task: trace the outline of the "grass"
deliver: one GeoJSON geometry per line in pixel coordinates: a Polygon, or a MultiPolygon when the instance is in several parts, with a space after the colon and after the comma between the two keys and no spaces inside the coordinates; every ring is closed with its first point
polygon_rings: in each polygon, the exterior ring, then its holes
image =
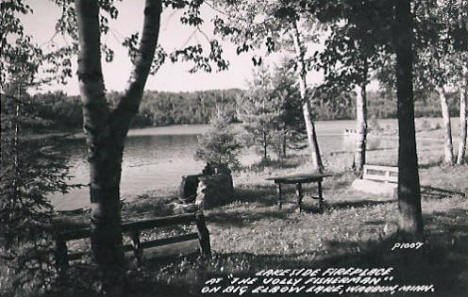
{"type": "MultiPolygon", "coordinates": [[[[213,253],[211,258],[203,259],[196,255],[162,258],[147,258],[142,267],[130,267],[123,296],[239,296],[239,294],[201,294],[204,282],[215,277],[222,277],[224,286],[229,276],[250,277],[262,269],[293,269],[297,268],[324,269],[331,267],[360,267],[365,268],[392,267],[394,279],[385,284],[400,285],[433,285],[434,293],[411,293],[397,292],[394,296],[430,296],[465,297],[468,290],[468,203],[461,195],[434,190],[423,191],[422,208],[425,227],[424,245],[419,249],[392,249],[397,241],[398,206],[396,201],[352,190],[350,185],[356,176],[348,169],[352,162],[352,154],[344,152],[328,152],[323,156],[326,169],[334,175],[325,180],[323,186],[326,203],[323,211],[319,213],[315,201],[304,197],[304,213],[298,213],[293,203],[285,204],[281,211],[276,206],[276,188],[272,182],[264,179],[268,176],[308,171],[308,156],[300,152],[290,156],[284,163],[254,164],[234,173],[236,194],[232,203],[205,211],[213,253]]],[[[468,166],[449,167],[441,165],[442,147],[419,149],[420,176],[422,185],[468,194],[468,166]]],[[[174,211],[169,205],[174,201],[174,193],[160,194],[153,192],[141,196],[134,202],[124,205],[123,214],[125,219],[167,215],[174,211]]],[[[85,265],[73,265],[70,271],[70,281],[52,296],[96,296],[92,285],[97,275],[91,263],[85,265]]],[[[379,164],[396,164],[396,150],[377,147],[368,152],[368,162],[379,164]]],[[[284,186],[284,194],[290,201],[294,201],[294,186],[284,186]]],[[[422,132],[431,131],[438,134],[435,124],[421,123],[422,132]]],[[[388,294],[348,293],[343,296],[388,296],[388,294]]],[[[309,296],[316,295],[336,296],[340,294],[284,294],[280,296],[309,296]]],[[[315,187],[309,184],[304,186],[305,195],[315,192],[315,187]]]]}
{"type": "MultiPolygon", "coordinates": [[[[393,267],[393,279],[389,284],[435,285],[429,296],[466,296],[468,286],[468,201],[460,195],[434,191],[424,191],[422,203],[425,227],[424,245],[418,250],[391,250],[398,240],[396,236],[398,213],[398,202],[351,190],[350,185],[355,177],[347,168],[353,156],[345,153],[325,154],[325,164],[333,176],[324,181],[325,209],[320,213],[312,199],[304,198],[305,212],[297,213],[293,204],[286,204],[281,211],[276,208],[276,190],[274,185],[264,178],[273,175],[307,171],[307,155],[297,154],[287,159],[285,166],[273,162],[267,166],[258,165],[249,167],[234,174],[236,193],[234,201],[230,204],[205,211],[210,232],[213,255],[210,259],[202,259],[195,255],[170,258],[148,258],[142,267],[129,269],[128,296],[202,296],[201,290],[204,282],[214,277],[227,279],[229,275],[248,277],[263,269],[350,267],[393,267]]],[[[454,190],[468,194],[468,166],[450,167],[439,166],[442,150],[432,150],[419,150],[421,184],[449,190],[454,190]]],[[[142,217],[156,214],[167,215],[172,210],[166,206],[169,200],[153,198],[154,193],[150,193],[124,208],[124,214],[142,217]]],[[[394,164],[396,156],[394,150],[376,150],[369,151],[368,157],[371,162],[394,164]]],[[[68,296],[91,295],[91,291],[72,286],[63,292],[68,296]]],[[[294,187],[285,187],[285,194],[293,203],[294,197],[294,187]]],[[[346,296],[384,296],[388,294],[345,293],[346,296]]],[[[428,296],[427,293],[409,293],[397,292],[395,296],[428,296]]],[[[75,274],[81,268],[93,275],[90,265],[83,267],[74,267],[75,274]]],[[[304,189],[306,194],[316,189],[308,184],[304,189]]],[[[225,296],[226,294],[204,294],[208,296],[225,296]]]]}

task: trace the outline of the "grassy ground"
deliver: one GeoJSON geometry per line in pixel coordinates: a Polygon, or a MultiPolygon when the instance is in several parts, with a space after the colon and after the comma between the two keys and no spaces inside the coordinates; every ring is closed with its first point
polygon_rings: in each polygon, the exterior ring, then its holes
{"type": "MultiPolygon", "coordinates": [[[[462,195],[436,190],[441,189],[468,194],[468,165],[453,167],[442,165],[442,147],[439,143],[418,146],[421,185],[423,190],[422,208],[426,235],[418,244],[419,248],[405,249],[396,248],[395,244],[402,244],[397,237],[398,204],[395,200],[353,190],[350,183],[357,177],[350,171],[353,155],[338,148],[334,151],[322,152],[326,169],[333,175],[326,179],[323,186],[326,201],[323,211],[319,211],[315,201],[306,196],[316,191],[314,184],[305,185],[304,213],[298,213],[293,203],[295,199],[294,186],[284,186],[283,191],[288,201],[280,211],[276,205],[276,185],[264,179],[270,176],[308,171],[310,163],[306,152],[292,152],[283,164],[274,161],[269,164],[248,164],[233,175],[236,193],[232,203],[205,211],[213,255],[207,260],[195,254],[156,258],[154,252],[145,250],[145,260],[142,267],[130,266],[123,296],[294,296],[416,296],[467,297],[468,288],[468,201],[462,195]],[[387,287],[398,286],[389,292],[374,294],[345,291],[348,286],[334,293],[319,293],[310,283],[298,294],[252,293],[268,277],[260,277],[244,292],[241,285],[236,293],[222,292],[235,277],[254,278],[258,272],[268,269],[320,269],[318,276],[328,268],[393,268],[388,278],[380,278],[379,285],[387,287]],[[202,293],[208,286],[204,283],[214,278],[222,279],[218,293],[202,293]],[[404,285],[420,285],[428,287],[405,288],[404,285]],[[409,289],[424,290],[428,292],[405,292],[409,289]]],[[[132,220],[174,214],[172,203],[176,194],[169,192],[149,192],[123,207],[123,220],[132,220]]],[[[88,257],[79,263],[75,261],[69,271],[68,280],[50,296],[95,296],[98,287],[96,270],[88,257]]],[[[378,124],[372,123],[373,132],[369,137],[368,163],[397,165],[397,150],[390,145],[396,134],[395,124],[387,123],[379,129],[378,124]],[[372,140],[383,135],[391,141],[380,144],[372,140]]],[[[439,123],[431,119],[417,119],[416,126],[418,140],[444,138],[439,123]]],[[[57,220],[57,228],[88,226],[87,215],[79,215],[72,218],[57,220]]],[[[165,237],[171,234],[191,232],[194,227],[176,227],[145,234],[146,237],[165,237]]],[[[90,251],[89,242],[77,241],[70,244],[70,250],[90,251]]],[[[198,246],[195,241],[188,243],[192,249],[198,246]]],[[[177,254],[179,250],[172,248],[171,252],[177,254]]],[[[455,135],[458,128],[454,125],[455,135]]],[[[308,275],[298,286],[304,283],[308,275]]],[[[333,285],[324,287],[331,289],[333,285]]]]}
{"type": "MultiPolygon", "coordinates": [[[[400,242],[396,237],[398,210],[397,201],[352,190],[350,186],[355,177],[348,169],[352,161],[352,155],[344,152],[325,152],[324,159],[327,170],[334,175],[324,181],[325,208],[321,213],[312,199],[304,198],[305,211],[299,214],[292,203],[285,205],[281,211],[276,206],[276,190],[274,184],[264,178],[273,175],[308,171],[307,156],[302,153],[291,155],[282,166],[274,162],[267,166],[259,165],[251,166],[234,174],[236,192],[234,201],[230,204],[205,211],[213,253],[211,259],[202,259],[197,256],[184,256],[168,258],[147,258],[142,267],[129,269],[128,296],[264,296],[279,295],[274,293],[253,294],[252,290],[262,284],[261,278],[244,293],[201,293],[205,282],[216,277],[222,278],[223,289],[227,288],[229,280],[233,277],[254,277],[256,273],[264,269],[326,269],[331,267],[392,268],[391,279],[381,279],[381,285],[397,287],[394,296],[467,296],[468,284],[468,201],[461,195],[444,193],[439,191],[423,191],[422,207],[425,227],[425,236],[419,249],[395,249],[395,244],[400,242]],[[406,285],[428,285],[418,289],[428,292],[406,292],[406,285]]],[[[420,176],[422,185],[468,194],[468,166],[450,167],[440,165],[442,151],[440,147],[419,148],[420,176]]],[[[142,218],[146,216],[165,215],[172,213],[165,200],[154,193],[149,193],[124,208],[124,216],[142,218]]],[[[86,284],[92,282],[92,266],[78,266],[72,269],[72,275],[80,274],[79,282],[75,279],[59,296],[82,296],[91,294],[86,284]]],[[[396,164],[396,150],[376,148],[368,153],[369,163],[396,164]]],[[[281,294],[281,296],[339,296],[390,296],[390,292],[378,294],[347,292],[346,287],[339,293],[309,293],[281,294]]],[[[294,186],[283,189],[290,202],[294,202],[294,186]]],[[[305,194],[316,191],[313,186],[306,185],[305,194]]]]}

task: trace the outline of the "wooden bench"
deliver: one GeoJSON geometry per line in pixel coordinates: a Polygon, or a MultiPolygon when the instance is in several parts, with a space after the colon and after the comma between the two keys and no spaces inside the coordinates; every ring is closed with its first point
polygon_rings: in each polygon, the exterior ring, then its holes
{"type": "MultiPolygon", "coordinates": [[[[398,182],[398,167],[393,166],[365,164],[363,168],[363,174],[361,179],[356,179],[351,186],[357,190],[377,194],[385,194],[397,200],[397,195],[396,191],[398,182]]],[[[465,198],[465,193],[459,191],[437,188],[438,187],[420,185],[421,191],[425,196],[432,196],[441,197],[449,195],[459,195],[465,198]]]]}
{"type": "Polygon", "coordinates": [[[363,174],[362,179],[372,180],[385,182],[386,183],[398,183],[398,167],[394,166],[374,165],[366,164],[363,168],[363,174]]]}
{"type": "Polygon", "coordinates": [[[398,180],[398,167],[392,166],[379,165],[365,164],[363,167],[363,172],[361,178],[354,180],[351,186],[354,189],[363,192],[378,195],[379,199],[383,199],[386,200],[391,199],[395,199],[396,192],[398,180]]]}
{"type": "Polygon", "coordinates": [[[317,199],[319,202],[319,208],[322,209],[323,196],[322,195],[322,184],[323,178],[332,176],[328,174],[295,174],[291,175],[266,178],[266,180],[273,180],[278,187],[278,208],[281,209],[283,204],[282,195],[282,184],[295,184],[296,186],[297,205],[301,213],[302,211],[302,202],[303,198],[302,185],[304,183],[308,183],[317,182],[317,188],[318,196],[310,196],[314,199],[317,199]]]}
{"type": "MultiPolygon", "coordinates": [[[[156,247],[177,243],[190,240],[198,239],[200,253],[205,256],[209,256],[211,253],[209,234],[202,212],[193,213],[171,216],[157,218],[126,223],[122,224],[122,232],[130,237],[132,243],[123,246],[124,253],[132,251],[139,266],[142,262],[143,250],[147,248],[156,247]],[[197,228],[197,232],[161,239],[152,240],[143,242],[140,241],[140,235],[141,231],[150,229],[190,223],[195,223],[197,228]]],[[[91,232],[91,228],[88,227],[75,230],[57,233],[55,234],[56,248],[55,252],[56,266],[59,273],[63,273],[69,268],[69,261],[79,259],[87,253],[83,252],[69,254],[67,245],[67,241],[90,238],[91,232]]]]}

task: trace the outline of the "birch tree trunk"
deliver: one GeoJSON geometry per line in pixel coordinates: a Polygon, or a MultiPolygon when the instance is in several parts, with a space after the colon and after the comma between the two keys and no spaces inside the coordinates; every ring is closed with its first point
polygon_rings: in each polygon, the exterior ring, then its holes
{"type": "Polygon", "coordinates": [[[299,66],[299,80],[298,78],[301,100],[302,98],[303,105],[302,107],[309,147],[311,151],[312,165],[314,170],[318,172],[323,172],[323,164],[321,158],[320,151],[314,124],[311,113],[311,106],[309,98],[307,98],[307,83],[306,79],[307,75],[307,70],[305,60],[305,54],[306,50],[304,45],[297,25],[297,21],[293,21],[293,27],[294,31],[293,32],[292,37],[294,44],[299,66]]]}
{"type": "Polygon", "coordinates": [[[397,96],[399,136],[398,163],[399,170],[398,175],[398,206],[399,210],[398,229],[401,237],[415,238],[422,236],[423,228],[423,222],[421,210],[421,197],[415,134],[414,113],[413,88],[413,78],[412,74],[413,62],[413,52],[412,45],[413,39],[412,24],[410,6],[410,0],[395,0],[395,17],[393,31],[393,40],[397,61],[396,66],[397,88],[397,96]]]}
{"type": "Polygon", "coordinates": [[[444,148],[444,161],[446,164],[453,165],[454,163],[453,146],[452,139],[451,126],[449,109],[447,101],[446,93],[443,87],[436,88],[438,90],[441,107],[442,116],[444,131],[444,141],[445,139],[444,148]]]}
{"type": "Polygon", "coordinates": [[[366,162],[366,155],[367,133],[368,128],[367,121],[367,104],[366,81],[361,86],[356,88],[357,97],[356,98],[356,129],[358,136],[356,144],[356,148],[354,162],[355,166],[354,169],[356,173],[361,173],[366,162]]]}
{"type": "Polygon", "coordinates": [[[132,117],[137,113],[148,74],[153,60],[159,32],[160,16],[162,10],[161,1],[146,0],[144,12],[144,25],[137,58],[130,78],[128,87],[115,109],[111,110],[106,100],[104,81],[101,64],[100,41],[99,10],[98,2],[90,0],[75,0],[80,50],[78,60],[78,77],[83,106],[84,129],[87,137],[88,153],[88,159],[90,170],[90,197],[92,210],[91,219],[92,231],[91,240],[93,255],[95,260],[104,274],[104,278],[115,282],[112,287],[122,274],[125,264],[122,246],[122,234],[120,208],[120,184],[124,143],[132,117]]]}
{"type": "Polygon", "coordinates": [[[282,157],[285,158],[286,158],[287,154],[287,127],[283,128],[281,139],[281,149],[282,157]]]}
{"type": "Polygon", "coordinates": [[[465,84],[465,87],[460,88],[459,94],[460,98],[460,125],[459,144],[457,158],[457,164],[459,165],[464,164],[465,152],[466,148],[467,136],[467,120],[466,116],[467,112],[466,100],[468,96],[468,89],[465,84]]]}

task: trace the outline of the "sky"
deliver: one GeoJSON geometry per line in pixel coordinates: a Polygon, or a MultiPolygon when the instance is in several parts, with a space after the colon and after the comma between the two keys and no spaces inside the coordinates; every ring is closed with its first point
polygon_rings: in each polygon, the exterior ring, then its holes
{"type": "MultiPolygon", "coordinates": [[[[252,78],[252,71],[254,67],[251,61],[252,53],[237,55],[235,51],[236,46],[227,41],[222,42],[225,55],[230,64],[229,70],[210,73],[201,72],[194,74],[189,73],[190,64],[166,62],[155,75],[148,78],[146,89],[161,91],[186,91],[235,88],[247,88],[246,82],[252,78]]],[[[143,0],[133,0],[129,1],[115,2],[119,12],[118,20],[110,22],[111,29],[110,33],[103,37],[101,41],[108,44],[115,52],[114,61],[110,63],[102,62],[106,89],[120,91],[125,89],[132,66],[128,57],[126,49],[121,46],[122,40],[133,33],[141,31],[143,20],[143,0]]],[[[56,21],[60,15],[61,9],[51,1],[41,0],[30,0],[29,3],[33,9],[34,13],[23,18],[26,33],[33,35],[35,41],[46,48],[52,44],[62,44],[68,41],[59,35],[54,37],[56,21]]],[[[191,27],[182,25],[179,20],[181,12],[165,9],[162,16],[159,43],[169,52],[174,49],[179,48],[187,44],[195,44],[199,42],[208,46],[208,42],[202,33],[192,34],[195,30],[191,27]]],[[[56,84],[42,89],[42,91],[55,90],[62,90],[71,95],[79,94],[78,82],[75,76],[68,81],[66,86],[56,84]]],[[[205,22],[202,29],[208,37],[212,37],[212,26],[210,21],[217,13],[207,6],[202,11],[205,22]]],[[[321,79],[318,73],[309,73],[309,80],[313,82],[321,79]]],[[[280,60],[279,54],[268,59],[272,64],[280,60]]],[[[73,73],[77,72],[75,67],[73,73]]]]}

